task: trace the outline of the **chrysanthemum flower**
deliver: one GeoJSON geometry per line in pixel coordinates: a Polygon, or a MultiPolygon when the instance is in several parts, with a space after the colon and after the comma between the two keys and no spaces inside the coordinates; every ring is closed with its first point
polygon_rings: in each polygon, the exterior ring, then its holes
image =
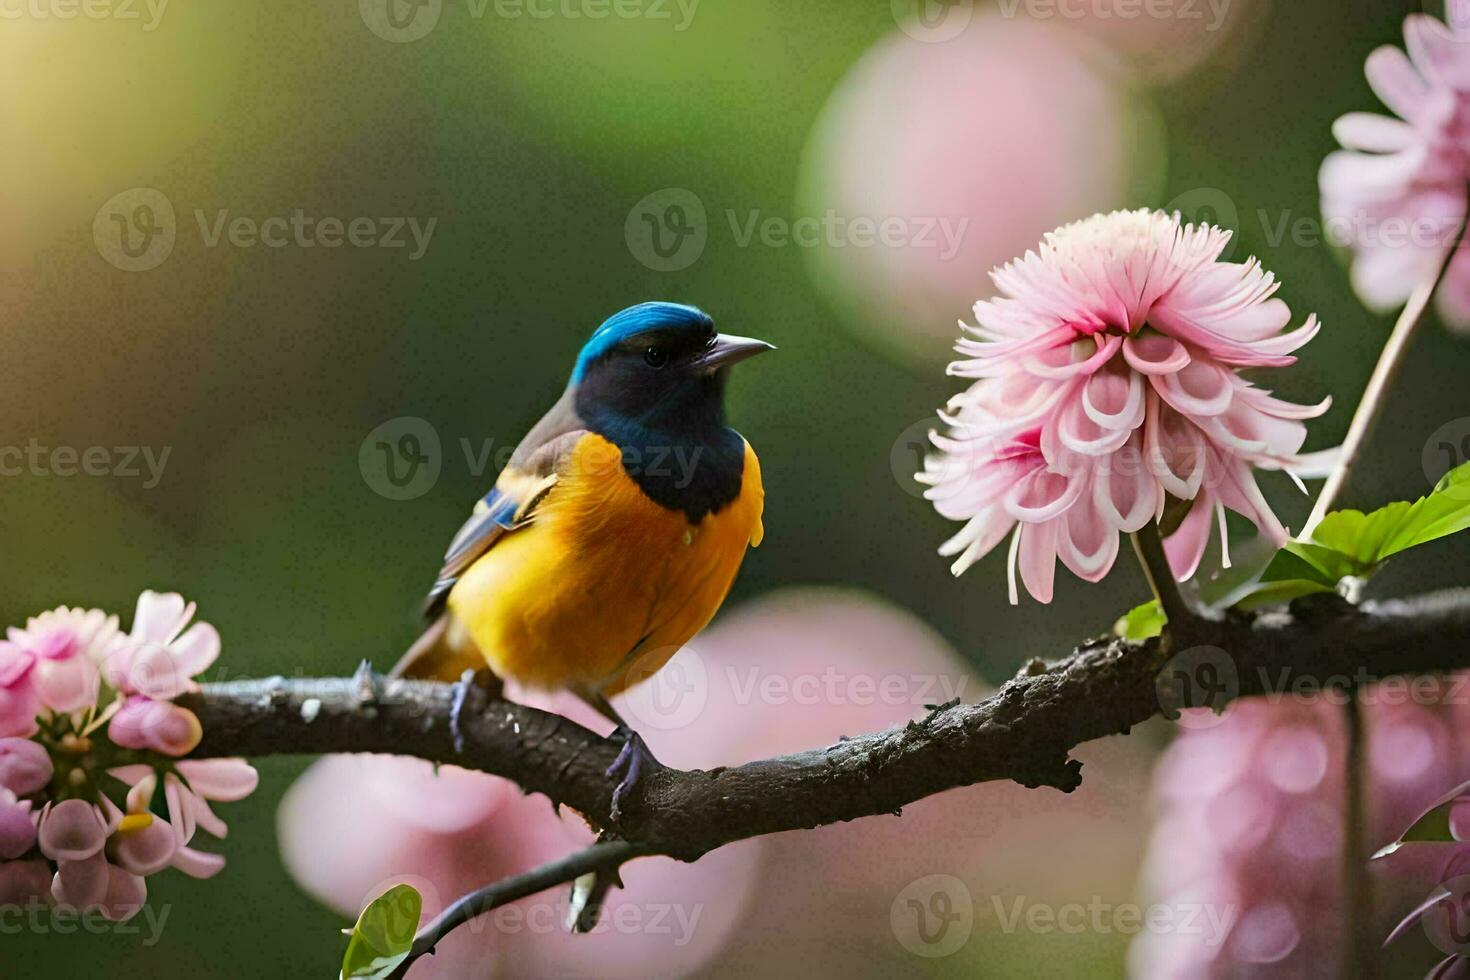
{"type": "MultiPolygon", "coordinates": [[[[1467,183],[1470,179],[1470,29],[1463,6],[1453,28],[1425,14],[1410,15],[1403,25],[1407,51],[1388,45],[1373,51],[1366,63],[1366,77],[1377,96],[1398,118],[1362,112],[1342,116],[1333,129],[1344,149],[1327,157],[1320,174],[1322,208],[1330,236],[1353,250],[1352,283],[1361,300],[1373,309],[1390,310],[1404,303],[1412,291],[1434,274],[1466,214],[1467,183]]],[[[1470,254],[1458,254],[1437,294],[1437,304],[1445,321],[1459,330],[1470,330],[1470,254]]]]}
{"type": "Polygon", "coordinates": [[[1240,512],[1279,545],[1289,537],[1255,484],[1253,467],[1306,475],[1312,462],[1297,454],[1306,436],[1302,420],[1321,414],[1330,402],[1304,407],[1282,401],[1240,377],[1241,368],[1286,366],[1320,328],[1314,316],[1289,333],[1290,309],[1274,296],[1279,284],[1253,260],[1240,264],[1220,261],[1230,233],[1205,225],[1182,225],[1179,216],[1142,210],[1095,216],[1049,234],[1038,250],[991,273],[999,298],[975,304],[977,322],[955,348],[967,358],[951,364],[950,373],[976,382],[952,400],[945,418],[949,426],[920,477],[940,514],[967,523],[943,548],[957,575],[1010,535],[1010,596],[1016,601],[1016,571],[1036,600],[1051,601],[1056,558],[1084,580],[1097,581],[1109,571],[1118,553],[1120,532],[1133,532],[1161,516],[1169,496],[1194,504],[1166,547],[1177,576],[1193,575],[1217,518],[1224,544],[1224,509],[1240,512]]]}

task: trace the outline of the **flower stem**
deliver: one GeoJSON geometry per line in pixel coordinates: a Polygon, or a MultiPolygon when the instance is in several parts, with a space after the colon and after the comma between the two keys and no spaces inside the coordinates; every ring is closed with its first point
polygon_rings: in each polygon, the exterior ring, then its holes
{"type": "Polygon", "coordinates": [[[1307,541],[1336,502],[1348,480],[1366,442],[1381,415],[1388,393],[1402,366],[1404,357],[1423,320],[1433,295],[1444,278],[1464,238],[1466,223],[1462,221],[1451,244],[1432,277],[1426,278],[1414,291],[1407,302],[1381,354],[1351,422],[1348,433],[1341,447],[1338,463],[1328,478],[1299,537],[1307,541]]]}
{"type": "Polygon", "coordinates": [[[1194,619],[1196,614],[1179,589],[1163,548],[1157,525],[1151,522],[1130,536],[1147,581],[1169,624],[1179,626],[1194,619]]]}
{"type": "Polygon", "coordinates": [[[1364,715],[1357,688],[1348,688],[1344,713],[1347,731],[1345,798],[1345,826],[1343,856],[1343,923],[1347,941],[1342,945],[1348,957],[1344,974],[1361,980],[1371,980],[1376,974],[1376,959],[1379,953],[1379,944],[1373,930],[1373,891],[1368,869],[1365,762],[1366,736],[1364,715]]]}

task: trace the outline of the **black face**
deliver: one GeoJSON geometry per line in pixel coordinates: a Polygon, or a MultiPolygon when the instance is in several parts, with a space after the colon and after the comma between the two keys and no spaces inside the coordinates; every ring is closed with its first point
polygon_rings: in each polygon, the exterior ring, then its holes
{"type": "Polygon", "coordinates": [[[579,383],[577,401],[578,413],[591,422],[594,417],[615,428],[638,428],[693,435],[702,427],[723,426],[722,393],[728,370],[703,362],[715,348],[717,335],[712,326],[706,329],[683,328],[646,331],[621,341],[591,365],[579,383]]]}

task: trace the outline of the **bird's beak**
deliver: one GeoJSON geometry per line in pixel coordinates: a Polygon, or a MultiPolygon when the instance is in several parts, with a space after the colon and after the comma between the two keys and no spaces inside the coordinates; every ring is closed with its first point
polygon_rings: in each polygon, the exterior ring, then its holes
{"type": "Polygon", "coordinates": [[[715,342],[696,359],[695,366],[705,373],[712,373],[761,353],[776,349],[773,345],[758,339],[727,334],[720,334],[715,337],[715,342]]]}

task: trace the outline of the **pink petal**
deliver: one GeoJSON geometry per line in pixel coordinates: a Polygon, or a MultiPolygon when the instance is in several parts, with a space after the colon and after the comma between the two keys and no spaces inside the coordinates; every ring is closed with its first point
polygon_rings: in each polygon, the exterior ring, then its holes
{"type": "Polygon", "coordinates": [[[195,834],[196,826],[192,809],[189,805],[186,797],[191,795],[175,775],[169,774],[164,779],[165,796],[169,817],[169,822],[174,829],[177,841],[181,846],[189,843],[195,834]]]}
{"type": "Polygon", "coordinates": [[[1127,339],[1123,346],[1124,358],[1133,369],[1146,375],[1175,373],[1188,365],[1190,359],[1187,349],[1173,338],[1158,333],[1144,333],[1127,339]]]}
{"type": "Polygon", "coordinates": [[[102,915],[110,921],[121,922],[129,920],[141,910],[147,898],[147,888],[143,877],[127,872],[120,868],[109,866],[107,890],[101,902],[102,915]]]}
{"type": "Polygon", "coordinates": [[[105,827],[96,809],[91,805],[79,799],[70,799],[47,807],[41,817],[38,841],[41,852],[51,860],[79,862],[90,858],[101,850],[106,840],[105,827]]]}
{"type": "Polygon", "coordinates": [[[257,771],[242,759],[214,759],[210,760],[185,760],[178,763],[177,768],[188,782],[190,787],[203,798],[223,802],[236,802],[250,795],[258,787],[259,777],[257,771]]]}
{"type": "Polygon", "coordinates": [[[225,865],[225,858],[221,855],[199,851],[186,847],[181,847],[175,855],[172,866],[185,874],[198,879],[208,879],[219,873],[225,865]]]}
{"type": "Polygon", "coordinates": [[[149,590],[142,593],[139,597],[130,636],[135,640],[144,640],[166,645],[174,639],[192,615],[192,609],[187,606],[182,596],[176,593],[159,594],[149,590]]]}
{"type": "Polygon", "coordinates": [[[1333,124],[1333,134],[1342,145],[1348,149],[1381,153],[1398,151],[1407,147],[1416,139],[1415,129],[1400,120],[1372,113],[1354,112],[1340,118],[1333,124]]]}
{"type": "Polygon", "coordinates": [[[30,670],[36,659],[33,654],[12,642],[0,641],[0,688],[14,686],[30,670]]]}
{"type": "Polygon", "coordinates": [[[1057,550],[1058,525],[1054,520],[1045,523],[1026,525],[1020,543],[1019,568],[1022,580],[1028,591],[1038,602],[1048,603],[1052,600],[1057,550]]]}
{"type": "Polygon", "coordinates": [[[64,860],[59,862],[57,872],[52,882],[51,893],[57,903],[84,910],[100,905],[106,896],[110,876],[108,863],[104,855],[100,852],[84,860],[64,860]]]}
{"type": "Polygon", "coordinates": [[[58,713],[68,713],[96,705],[100,681],[99,669],[91,660],[83,656],[75,656],[65,659],[40,659],[31,674],[37,692],[45,706],[58,713]]]}
{"type": "Polygon", "coordinates": [[[37,732],[36,716],[42,706],[40,697],[28,677],[11,687],[0,687],[0,737],[27,737],[37,732]]]}
{"type": "Polygon", "coordinates": [[[37,792],[49,783],[53,774],[53,766],[49,753],[39,744],[28,739],[6,738],[0,740],[0,786],[21,797],[37,792]]]}
{"type": "Polygon", "coordinates": [[[128,667],[124,689],[160,700],[169,700],[188,690],[190,685],[190,675],[184,671],[167,646],[155,643],[148,643],[135,650],[128,667]]]}
{"type": "Polygon", "coordinates": [[[1082,477],[1073,478],[1039,469],[1007,491],[1003,502],[1005,509],[1013,518],[1028,523],[1038,523],[1047,521],[1063,513],[1079,498],[1086,483],[1082,477]]]}
{"type": "Polygon", "coordinates": [[[118,832],[114,838],[114,852],[118,864],[132,874],[141,875],[154,874],[171,864],[179,845],[175,832],[168,822],[155,818],[147,827],[140,830],[118,832]]]}
{"type": "Polygon", "coordinates": [[[1386,45],[1373,51],[1366,60],[1365,73],[1372,89],[1389,109],[1402,118],[1412,122],[1422,115],[1422,108],[1429,90],[1422,76],[1416,71],[1403,51],[1391,45],[1386,45]]]}
{"type": "Polygon", "coordinates": [[[1214,507],[1208,497],[1202,496],[1196,500],[1177,530],[1164,541],[1165,554],[1176,578],[1181,581],[1187,580],[1194,575],[1204,554],[1211,530],[1214,507]]]}
{"type": "Polygon", "coordinates": [[[197,622],[170,645],[170,650],[184,676],[192,679],[207,670],[215,661],[219,655],[221,647],[220,637],[216,629],[208,622],[197,622]]]}
{"type": "Polygon", "coordinates": [[[21,857],[35,845],[37,835],[35,823],[30,812],[30,803],[6,803],[0,802],[0,859],[11,860],[21,857]]]}

